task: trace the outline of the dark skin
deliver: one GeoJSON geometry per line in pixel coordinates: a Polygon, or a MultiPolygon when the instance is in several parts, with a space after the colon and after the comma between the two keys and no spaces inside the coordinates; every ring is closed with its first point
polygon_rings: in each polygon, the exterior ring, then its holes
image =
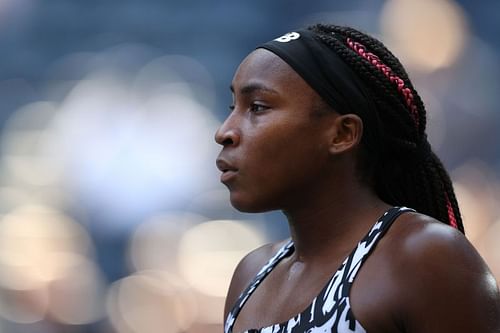
{"type": "MultiPolygon", "coordinates": [[[[369,185],[361,181],[356,166],[363,125],[361,119],[353,114],[341,115],[326,108],[317,93],[281,59],[269,51],[258,49],[249,55],[238,68],[232,83],[234,109],[216,133],[216,140],[223,148],[217,163],[223,174],[221,178],[229,190],[232,205],[241,211],[258,212],[281,209],[287,217],[295,249],[292,255],[282,260],[249,298],[236,320],[233,331],[238,332],[286,321],[304,310],[325,285],[340,264],[377,220],[390,206],[379,199],[369,185]]],[[[368,332],[469,332],[500,332],[500,299],[495,281],[483,260],[461,233],[427,216],[415,213],[406,213],[398,218],[359,271],[350,294],[351,307],[355,317],[368,332]]],[[[226,300],[224,319],[240,294],[267,261],[285,242],[266,245],[248,254],[239,264],[234,274],[226,300]]]]}

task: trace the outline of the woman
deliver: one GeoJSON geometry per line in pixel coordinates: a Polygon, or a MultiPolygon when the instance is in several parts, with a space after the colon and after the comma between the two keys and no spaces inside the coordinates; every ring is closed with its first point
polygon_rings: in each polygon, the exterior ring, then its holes
{"type": "Polygon", "coordinates": [[[234,274],[227,297],[225,313],[225,332],[385,332],[500,332],[500,299],[495,280],[486,265],[465,237],[459,209],[448,174],[430,147],[425,134],[425,108],[401,64],[380,42],[351,28],[317,24],[307,29],[294,31],[260,46],[241,63],[232,82],[233,104],[231,113],[216,133],[216,141],[223,146],[216,165],[222,172],[221,181],[229,188],[232,206],[243,212],[283,211],[289,222],[291,239],[261,247],[247,255],[239,264],[234,274]]]}

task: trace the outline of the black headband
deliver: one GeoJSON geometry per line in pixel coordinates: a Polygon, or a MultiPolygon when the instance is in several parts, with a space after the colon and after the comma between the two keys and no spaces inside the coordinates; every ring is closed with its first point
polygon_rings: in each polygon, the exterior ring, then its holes
{"type": "Polygon", "coordinates": [[[287,63],[336,111],[342,114],[351,113],[358,114],[364,121],[376,114],[371,110],[374,106],[362,81],[335,52],[322,42],[315,38],[314,32],[302,29],[291,32],[257,47],[269,50],[278,56],[287,63]]]}

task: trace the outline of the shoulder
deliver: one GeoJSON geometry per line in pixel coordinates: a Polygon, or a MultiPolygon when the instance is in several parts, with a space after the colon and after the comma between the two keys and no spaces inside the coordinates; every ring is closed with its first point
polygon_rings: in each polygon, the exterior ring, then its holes
{"type": "Polygon", "coordinates": [[[233,274],[227,295],[225,303],[224,318],[226,318],[228,313],[232,308],[240,295],[247,286],[248,286],[259,271],[290,239],[287,239],[279,242],[266,244],[248,253],[238,264],[233,274]]]}
{"type": "Polygon", "coordinates": [[[497,284],[486,264],[472,245],[462,233],[430,217],[415,213],[402,215],[400,223],[396,223],[388,236],[390,250],[397,254],[391,265],[395,273],[395,286],[401,302],[400,307],[404,312],[404,320],[410,331],[421,332],[447,331],[462,332],[468,331],[495,332],[500,329],[500,301],[497,284]]]}
{"type": "Polygon", "coordinates": [[[473,246],[461,232],[430,217],[422,214],[414,213],[408,213],[401,217],[402,221],[394,225],[393,230],[389,234],[391,245],[397,251],[399,259],[394,263],[404,268],[409,268],[410,265],[415,273],[417,268],[427,268],[428,270],[418,270],[418,274],[424,275],[429,274],[435,275],[443,271],[450,273],[450,269],[456,269],[461,271],[453,273],[469,274],[486,273],[490,271],[481,257],[473,246]]]}

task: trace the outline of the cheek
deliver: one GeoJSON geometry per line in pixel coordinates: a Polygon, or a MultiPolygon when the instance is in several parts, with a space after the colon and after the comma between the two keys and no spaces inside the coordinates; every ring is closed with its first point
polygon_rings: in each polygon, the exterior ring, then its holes
{"type": "Polygon", "coordinates": [[[312,172],[325,162],[325,157],[327,157],[327,148],[310,128],[304,128],[297,126],[297,128],[279,132],[275,130],[275,135],[266,139],[260,144],[250,146],[249,153],[255,156],[257,161],[261,164],[259,168],[262,176],[269,180],[273,180],[270,178],[289,178],[290,176],[299,177],[305,173],[312,172]]]}
{"type": "Polygon", "coordinates": [[[230,188],[232,205],[239,210],[247,212],[253,212],[277,209],[281,208],[282,204],[287,201],[290,195],[296,195],[304,186],[308,186],[312,181],[318,177],[321,166],[325,163],[327,155],[323,153],[319,144],[305,135],[297,135],[297,131],[282,132],[276,132],[271,136],[261,136],[253,138],[248,137],[249,143],[245,152],[245,168],[241,170],[241,178],[230,188]]]}

